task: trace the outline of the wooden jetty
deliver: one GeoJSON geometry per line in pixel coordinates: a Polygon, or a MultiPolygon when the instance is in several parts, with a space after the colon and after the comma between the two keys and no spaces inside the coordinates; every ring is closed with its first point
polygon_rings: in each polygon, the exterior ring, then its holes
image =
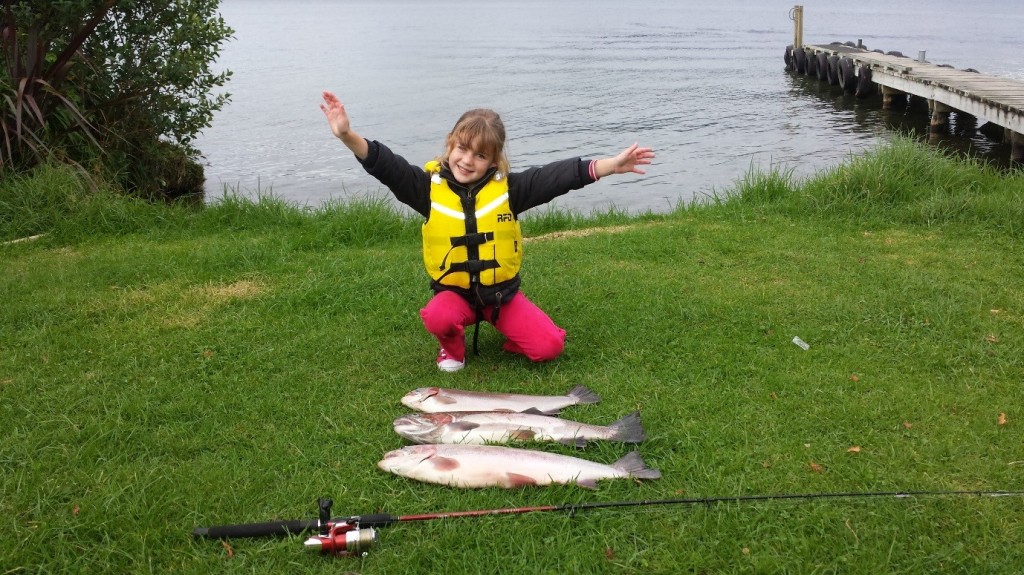
{"type": "MultiPolygon", "coordinates": [[[[862,97],[881,92],[883,109],[907,104],[913,96],[926,100],[931,114],[930,132],[942,133],[948,130],[950,112],[955,113],[958,122],[981,119],[1001,128],[1001,141],[1011,144],[1011,161],[1024,162],[1024,82],[980,73],[974,70],[960,70],[926,62],[922,51],[915,60],[896,52],[869,51],[860,45],[837,43],[825,45],[804,45],[802,38],[803,6],[795,6],[791,13],[794,24],[794,45],[787,47],[785,58],[787,69],[814,76],[862,97]]],[[[991,136],[992,130],[982,130],[991,136]]]]}

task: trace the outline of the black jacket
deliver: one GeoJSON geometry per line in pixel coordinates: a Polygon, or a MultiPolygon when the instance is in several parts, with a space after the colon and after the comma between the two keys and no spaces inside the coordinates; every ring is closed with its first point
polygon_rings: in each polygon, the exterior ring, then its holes
{"type": "MultiPolygon", "coordinates": [[[[589,173],[589,162],[578,158],[570,158],[508,175],[510,207],[516,217],[526,210],[546,203],[559,196],[594,182],[589,173]]],[[[367,156],[360,162],[366,171],[387,187],[397,199],[425,217],[430,214],[430,175],[420,167],[413,165],[380,142],[367,140],[369,150],[367,156]]],[[[451,189],[461,195],[473,192],[453,179],[445,166],[442,171],[451,189]]]]}

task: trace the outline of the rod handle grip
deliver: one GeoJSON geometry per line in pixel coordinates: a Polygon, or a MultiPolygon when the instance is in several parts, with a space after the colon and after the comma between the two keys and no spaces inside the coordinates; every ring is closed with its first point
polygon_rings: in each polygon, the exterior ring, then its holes
{"type": "Polygon", "coordinates": [[[197,538],[207,537],[212,538],[245,538],[275,536],[285,536],[319,528],[319,520],[291,520],[289,521],[274,521],[270,522],[204,527],[198,527],[194,529],[193,536],[197,538]]]}
{"type": "Polygon", "coordinates": [[[377,514],[370,514],[350,517],[345,521],[352,523],[358,524],[359,527],[374,527],[376,528],[388,526],[400,521],[400,518],[390,514],[382,513],[377,514]]]}

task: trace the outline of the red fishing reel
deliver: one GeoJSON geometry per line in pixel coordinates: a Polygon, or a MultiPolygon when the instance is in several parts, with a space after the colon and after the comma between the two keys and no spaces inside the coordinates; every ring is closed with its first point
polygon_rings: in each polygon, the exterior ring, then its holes
{"type": "Polygon", "coordinates": [[[331,509],[334,502],[330,499],[320,499],[319,502],[320,522],[321,529],[319,534],[306,540],[304,544],[306,548],[319,550],[323,554],[332,554],[336,556],[365,556],[373,546],[377,543],[378,537],[377,531],[372,527],[360,528],[358,521],[331,519],[331,509]]]}
{"type": "Polygon", "coordinates": [[[310,549],[317,549],[323,554],[332,554],[336,556],[365,556],[377,541],[378,535],[374,528],[361,528],[357,525],[341,522],[343,523],[331,524],[327,533],[311,537],[305,541],[304,545],[310,549]]]}

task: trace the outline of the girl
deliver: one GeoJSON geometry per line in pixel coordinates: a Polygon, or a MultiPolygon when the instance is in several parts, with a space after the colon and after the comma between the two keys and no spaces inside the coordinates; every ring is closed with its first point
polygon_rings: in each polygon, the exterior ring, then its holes
{"type": "Polygon", "coordinates": [[[573,158],[511,174],[504,150],[505,130],[499,115],[490,109],[474,109],[463,114],[447,137],[443,154],[420,170],[379,142],[366,140],[352,129],[344,105],[333,93],[324,91],[321,108],[334,135],[350,149],[367,172],[391,190],[397,199],[427,218],[422,228],[424,261],[435,295],[419,313],[426,328],[441,343],[436,366],[447,373],[460,370],[466,363],[465,326],[485,319],[507,338],[503,346],[506,351],[521,354],[536,362],[552,360],[564,349],[565,332],[519,291],[523,245],[518,219],[520,213],[612,174],[645,173],[639,166],[652,163],[653,151],[634,144],[613,157],[587,161],[573,158]]]}

